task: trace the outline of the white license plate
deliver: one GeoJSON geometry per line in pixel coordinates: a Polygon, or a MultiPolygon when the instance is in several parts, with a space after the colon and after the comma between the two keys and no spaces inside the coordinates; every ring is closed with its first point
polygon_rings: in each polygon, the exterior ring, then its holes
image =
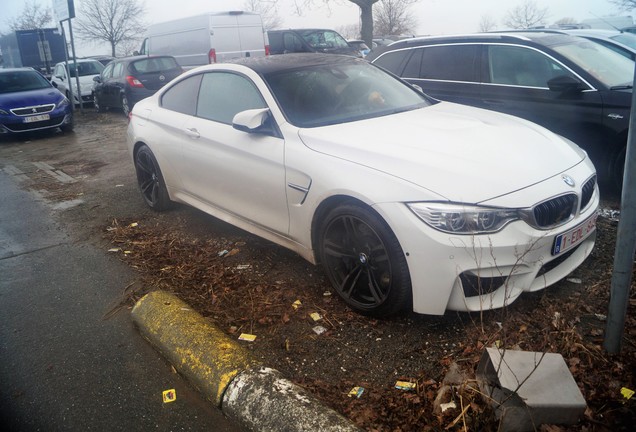
{"type": "Polygon", "coordinates": [[[24,123],[29,123],[43,121],[51,119],[49,114],[42,114],[40,115],[31,116],[23,118],[24,123]]]}
{"type": "Polygon", "coordinates": [[[596,228],[596,221],[599,214],[595,212],[592,216],[582,223],[570,230],[557,236],[556,237],[553,244],[552,255],[556,255],[564,252],[574,247],[580,243],[592,233],[596,228]]]}

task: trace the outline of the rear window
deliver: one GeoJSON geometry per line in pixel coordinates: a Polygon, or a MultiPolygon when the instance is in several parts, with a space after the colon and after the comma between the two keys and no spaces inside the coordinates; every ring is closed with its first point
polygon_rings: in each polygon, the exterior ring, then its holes
{"type": "Polygon", "coordinates": [[[138,60],[134,62],[130,65],[131,71],[133,73],[153,73],[160,72],[168,70],[177,69],[180,67],[177,63],[175,59],[171,57],[152,57],[144,59],[138,60]]]}
{"type": "Polygon", "coordinates": [[[31,71],[26,70],[22,71],[16,71],[0,73],[0,94],[25,91],[35,90],[52,87],[49,81],[36,71],[31,71]]]}

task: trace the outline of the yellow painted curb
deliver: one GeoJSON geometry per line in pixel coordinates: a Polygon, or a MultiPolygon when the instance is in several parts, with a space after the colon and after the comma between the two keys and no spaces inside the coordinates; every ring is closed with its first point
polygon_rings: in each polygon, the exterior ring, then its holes
{"type": "Polygon", "coordinates": [[[149,340],[168,360],[174,367],[206,396],[218,406],[220,406],[224,391],[235,376],[242,371],[259,363],[248,350],[219,330],[185,303],[172,294],[161,291],[154,291],[141,298],[135,305],[132,311],[132,317],[143,336],[149,340]]]}

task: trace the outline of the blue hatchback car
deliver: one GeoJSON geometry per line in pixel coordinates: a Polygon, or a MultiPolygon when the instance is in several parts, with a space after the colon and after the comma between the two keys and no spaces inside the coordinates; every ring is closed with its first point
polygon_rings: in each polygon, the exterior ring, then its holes
{"type": "Polygon", "coordinates": [[[0,69],[0,135],[15,134],[34,131],[59,128],[64,132],[70,132],[73,128],[73,117],[72,108],[67,98],[56,89],[52,85],[43,75],[31,68],[13,68],[9,69],[0,69]]]}

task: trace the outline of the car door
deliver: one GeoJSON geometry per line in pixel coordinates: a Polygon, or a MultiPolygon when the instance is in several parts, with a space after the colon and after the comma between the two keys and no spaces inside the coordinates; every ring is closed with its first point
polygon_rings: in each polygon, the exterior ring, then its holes
{"type": "Polygon", "coordinates": [[[113,66],[112,75],[106,77],[104,84],[104,91],[106,95],[107,106],[121,108],[121,95],[125,85],[125,69],[127,64],[123,62],[116,62],[113,66]]]}
{"type": "Polygon", "coordinates": [[[242,132],[233,128],[232,119],[236,113],[249,109],[266,108],[263,97],[253,82],[244,75],[228,71],[216,71],[203,74],[200,88],[195,116],[189,118],[183,129],[184,136],[180,169],[184,190],[207,204],[282,234],[287,234],[289,222],[286,196],[283,139],[264,134],[242,132]]]}
{"type": "Polygon", "coordinates": [[[592,134],[598,134],[598,126],[602,121],[603,102],[600,93],[565,65],[548,55],[534,48],[525,46],[500,44],[486,45],[484,64],[487,69],[482,87],[482,107],[521,117],[539,124],[578,143],[589,141],[592,134]],[[580,91],[563,92],[550,90],[547,82],[551,79],[566,76],[580,82],[586,88],[580,91]]]}
{"type": "Polygon", "coordinates": [[[108,96],[107,87],[107,83],[111,76],[113,71],[114,63],[111,63],[101,72],[99,81],[94,84],[93,90],[98,99],[101,106],[105,107],[110,106],[108,96]]]}

